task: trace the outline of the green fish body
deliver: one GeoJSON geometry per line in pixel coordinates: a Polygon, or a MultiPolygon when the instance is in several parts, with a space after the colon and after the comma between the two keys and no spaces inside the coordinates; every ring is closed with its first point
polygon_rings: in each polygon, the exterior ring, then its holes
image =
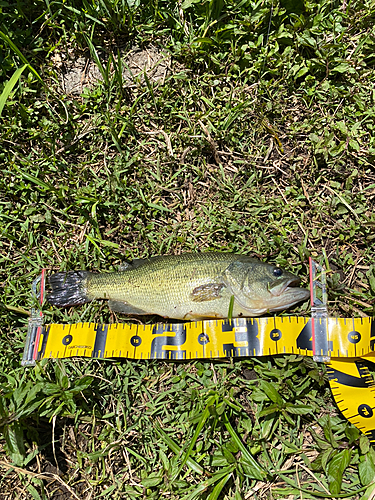
{"type": "Polygon", "coordinates": [[[200,253],[156,257],[146,260],[134,261],[121,272],[103,273],[96,274],[83,271],[53,274],[50,278],[51,292],[47,298],[51,304],[63,307],[81,304],[96,299],[108,299],[111,310],[127,314],[153,314],[168,318],[188,320],[210,318],[227,318],[230,309],[231,299],[233,306],[232,317],[247,317],[258,316],[267,312],[282,310],[308,298],[309,294],[308,290],[295,287],[299,280],[295,275],[269,264],[264,263],[247,256],[225,253],[200,253]]]}

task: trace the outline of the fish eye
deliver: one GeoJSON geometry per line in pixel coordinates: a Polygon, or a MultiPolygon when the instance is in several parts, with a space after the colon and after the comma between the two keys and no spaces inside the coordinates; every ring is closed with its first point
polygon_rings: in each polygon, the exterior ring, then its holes
{"type": "Polygon", "coordinates": [[[275,268],[274,267],[273,274],[275,277],[279,277],[282,276],[283,272],[284,271],[280,268],[275,268]]]}

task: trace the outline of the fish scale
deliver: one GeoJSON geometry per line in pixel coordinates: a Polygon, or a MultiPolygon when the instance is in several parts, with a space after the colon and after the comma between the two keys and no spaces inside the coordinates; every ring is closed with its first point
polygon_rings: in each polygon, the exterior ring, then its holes
{"type": "MultiPolygon", "coordinates": [[[[93,274],[89,277],[87,287],[91,298],[109,298],[113,301],[125,302],[145,311],[156,314],[163,310],[163,316],[174,317],[182,311],[184,317],[193,308],[197,315],[207,312],[207,302],[201,302],[193,301],[191,297],[192,292],[198,287],[212,283],[220,283],[221,277],[224,271],[233,260],[224,254],[214,254],[208,259],[205,253],[203,259],[193,254],[185,254],[177,261],[172,257],[155,258],[147,263],[131,268],[120,273],[93,274]]],[[[229,299],[226,293],[215,305],[217,311],[228,310],[229,299]]],[[[220,313],[216,314],[220,317],[220,313]]]]}
{"type": "Polygon", "coordinates": [[[54,274],[50,279],[52,290],[48,298],[51,304],[63,306],[80,304],[95,299],[109,299],[109,305],[112,310],[128,314],[155,314],[165,317],[180,319],[227,318],[232,297],[234,297],[232,317],[249,316],[256,316],[266,312],[284,309],[302,300],[308,299],[308,290],[288,286],[299,281],[296,276],[272,265],[261,262],[251,257],[227,253],[208,252],[197,254],[190,253],[174,256],[161,256],[142,261],[135,261],[120,272],[95,274],[83,271],[54,274]]]}

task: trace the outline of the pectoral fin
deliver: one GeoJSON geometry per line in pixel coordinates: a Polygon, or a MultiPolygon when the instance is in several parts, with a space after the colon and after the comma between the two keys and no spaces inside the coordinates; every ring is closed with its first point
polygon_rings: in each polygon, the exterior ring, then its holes
{"type": "Polygon", "coordinates": [[[107,303],[112,311],[124,314],[131,315],[145,315],[150,314],[149,312],[142,310],[124,302],[111,300],[107,303]]]}
{"type": "Polygon", "coordinates": [[[201,285],[193,289],[191,296],[192,301],[197,302],[202,302],[207,301],[214,300],[221,297],[220,293],[223,288],[225,288],[225,284],[221,283],[210,283],[208,284],[201,285]]]}

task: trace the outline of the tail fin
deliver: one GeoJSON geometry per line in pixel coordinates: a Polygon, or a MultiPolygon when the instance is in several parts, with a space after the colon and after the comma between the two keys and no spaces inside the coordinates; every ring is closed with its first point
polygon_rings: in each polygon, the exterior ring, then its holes
{"type": "Polygon", "coordinates": [[[50,304],[60,307],[64,307],[80,305],[90,301],[91,300],[87,295],[87,287],[86,285],[88,276],[92,273],[84,271],[72,271],[68,272],[62,272],[53,274],[49,279],[50,286],[52,290],[48,295],[47,298],[50,304]]]}

